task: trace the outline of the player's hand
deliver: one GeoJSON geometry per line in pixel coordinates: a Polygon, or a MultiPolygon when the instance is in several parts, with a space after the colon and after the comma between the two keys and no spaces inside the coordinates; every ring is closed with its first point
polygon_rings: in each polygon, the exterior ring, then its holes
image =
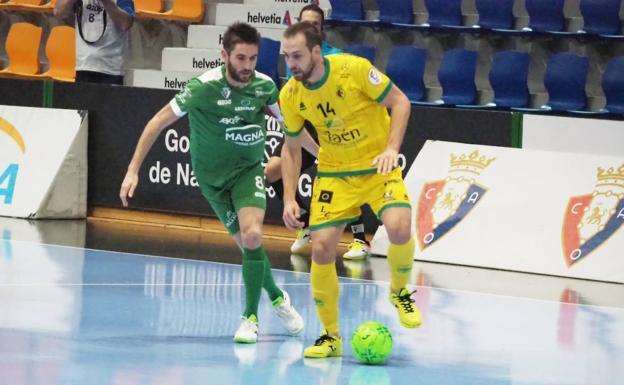
{"type": "Polygon", "coordinates": [[[376,167],[379,174],[386,175],[390,173],[394,168],[398,167],[399,163],[399,154],[397,150],[391,149],[387,149],[376,157],[374,159],[372,163],[372,167],[376,167]]]}
{"type": "Polygon", "coordinates": [[[136,173],[127,172],[127,173],[122,183],[119,195],[122,203],[124,207],[128,207],[128,198],[132,198],[135,190],[138,184],[138,174],[136,173]]]}
{"type": "Polygon", "coordinates": [[[291,230],[295,230],[303,227],[304,223],[299,220],[300,214],[300,208],[296,201],[288,201],[284,203],[283,220],[287,228],[291,230]]]}

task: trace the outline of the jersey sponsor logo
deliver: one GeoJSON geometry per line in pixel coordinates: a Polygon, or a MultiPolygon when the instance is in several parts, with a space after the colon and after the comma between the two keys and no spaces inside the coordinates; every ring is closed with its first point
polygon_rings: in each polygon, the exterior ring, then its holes
{"type": "Polygon", "coordinates": [[[192,92],[190,88],[185,88],[182,92],[177,95],[177,100],[179,105],[184,105],[189,98],[192,97],[192,92]]]}
{"type": "Polygon", "coordinates": [[[100,13],[104,10],[103,6],[97,3],[89,3],[84,7],[89,11],[91,11],[99,14],[100,13]]]}
{"type": "Polygon", "coordinates": [[[229,99],[220,99],[222,100],[218,100],[217,103],[218,106],[231,105],[232,103],[233,102],[229,99]]]}
{"type": "Polygon", "coordinates": [[[368,79],[371,84],[375,86],[379,85],[382,83],[382,79],[380,74],[376,70],[375,68],[371,68],[369,71],[368,75],[368,79]]]}
{"type": "Polygon", "coordinates": [[[421,192],[416,213],[416,225],[419,246],[422,251],[437,241],[467,217],[480,201],[487,191],[486,187],[476,183],[478,177],[495,159],[479,154],[478,149],[471,153],[458,156],[451,154],[450,167],[448,175],[445,179],[425,183],[421,192]]]}
{"type": "Polygon", "coordinates": [[[573,197],[569,199],[563,222],[563,250],[565,261],[569,267],[588,255],[599,247],[621,228],[624,223],[624,163],[617,170],[613,167],[606,169],[598,167],[596,184],[592,193],[573,197]]]}
{"type": "Polygon", "coordinates": [[[228,117],[223,117],[219,122],[223,124],[231,125],[241,123],[239,122],[243,121],[243,118],[239,116],[235,116],[230,118],[228,117]]]}
{"type": "Polygon", "coordinates": [[[262,88],[258,87],[259,88],[255,88],[255,96],[258,97],[264,96],[265,94],[264,90],[262,88]]]}
{"type": "Polygon", "coordinates": [[[331,191],[325,190],[321,190],[321,191],[318,198],[318,202],[325,203],[331,203],[333,198],[333,192],[331,191]]]}
{"type": "Polygon", "coordinates": [[[328,131],[325,134],[326,141],[330,144],[336,145],[351,144],[359,143],[363,138],[358,128],[346,131],[339,133],[335,133],[328,131]]]}
{"type": "Polygon", "coordinates": [[[248,98],[244,98],[241,102],[241,106],[239,106],[235,107],[235,111],[255,111],[256,109],[256,107],[252,105],[252,101],[249,99],[248,98]]]}
{"type": "Polygon", "coordinates": [[[241,146],[251,146],[260,143],[264,143],[265,135],[262,128],[260,126],[251,124],[253,125],[249,125],[241,127],[233,127],[225,129],[225,140],[241,146]]]}

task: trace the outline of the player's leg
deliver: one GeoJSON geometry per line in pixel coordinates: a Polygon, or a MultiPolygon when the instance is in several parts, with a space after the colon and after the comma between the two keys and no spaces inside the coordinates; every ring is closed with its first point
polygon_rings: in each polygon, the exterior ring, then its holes
{"type": "Polygon", "coordinates": [[[342,355],[342,342],[339,332],[339,314],[338,310],[339,286],[335,263],[336,255],[336,247],[341,238],[345,224],[340,224],[333,227],[327,227],[313,231],[312,251],[311,284],[313,298],[316,305],[317,313],[324,330],[314,344],[304,350],[304,357],[321,358],[342,355]]]}
{"type": "Polygon", "coordinates": [[[299,220],[304,223],[303,227],[298,229],[296,238],[291,247],[291,252],[294,254],[305,254],[309,253],[311,242],[311,233],[309,228],[310,210],[312,191],[312,182],[316,175],[316,167],[314,160],[304,157],[303,161],[307,161],[307,167],[303,165],[297,188],[295,198],[300,208],[300,215],[299,220]]]}
{"type": "MultiPolygon", "coordinates": [[[[303,329],[303,320],[291,304],[288,294],[277,286],[273,278],[270,262],[262,243],[263,232],[262,227],[266,204],[263,170],[259,164],[240,176],[239,180],[232,188],[232,197],[235,207],[237,207],[241,231],[241,239],[243,247],[244,258],[261,261],[263,269],[262,274],[255,271],[247,278],[244,265],[243,272],[247,291],[252,291],[250,299],[259,301],[260,289],[264,287],[278,316],[290,334],[299,334],[303,329]]],[[[257,301],[255,305],[257,310],[257,301]]]]}
{"type": "Polygon", "coordinates": [[[351,231],[353,235],[353,241],[349,244],[347,252],[343,253],[343,258],[349,260],[359,260],[364,259],[370,255],[370,244],[366,241],[365,229],[363,221],[360,216],[357,220],[351,223],[347,226],[351,231]]]}
{"type": "Polygon", "coordinates": [[[245,286],[245,303],[241,323],[234,336],[235,342],[248,343],[255,343],[257,340],[257,309],[259,301],[260,292],[260,288],[254,290],[254,282],[258,281],[258,277],[254,277],[254,274],[264,274],[264,261],[255,259],[245,252],[242,234],[240,230],[239,217],[232,202],[229,198],[229,193],[223,192],[217,196],[213,195],[207,196],[202,188],[202,192],[208,200],[216,215],[224,225],[229,233],[243,252],[243,261],[242,265],[243,275],[243,279],[245,286]],[[228,199],[223,199],[226,195],[228,199]]]}
{"type": "Polygon", "coordinates": [[[314,185],[311,206],[310,227],[312,231],[312,257],[311,280],[312,293],[316,306],[319,318],[325,330],[314,344],[304,350],[304,357],[322,358],[342,355],[342,341],[339,334],[338,315],[339,283],[335,265],[336,253],[336,246],[340,240],[346,224],[357,218],[360,214],[357,194],[352,194],[351,187],[344,178],[320,178],[316,177],[314,185]]]}
{"type": "Polygon", "coordinates": [[[415,246],[412,234],[411,217],[411,208],[406,188],[402,179],[401,170],[397,168],[387,176],[376,175],[373,190],[376,197],[371,206],[382,222],[388,235],[390,243],[387,259],[390,267],[391,280],[390,301],[396,308],[402,325],[409,328],[419,327],[421,323],[421,315],[418,309],[414,306],[414,302],[409,291],[406,287],[408,281],[411,276],[415,246]]]}

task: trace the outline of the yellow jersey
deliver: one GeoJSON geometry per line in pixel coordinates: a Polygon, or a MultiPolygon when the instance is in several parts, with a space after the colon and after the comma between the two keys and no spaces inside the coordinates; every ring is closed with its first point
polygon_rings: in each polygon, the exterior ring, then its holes
{"type": "Polygon", "coordinates": [[[320,148],[318,159],[318,176],[349,176],[373,173],[377,170],[371,166],[373,159],[385,150],[390,132],[390,117],[385,106],[379,104],[386,96],[392,87],[392,81],[372,65],[368,60],[348,54],[333,54],[324,57],[325,63],[325,74],[319,82],[313,85],[306,85],[292,77],[284,86],[280,93],[280,106],[284,119],[286,135],[296,136],[302,131],[305,119],[313,124],[317,132],[320,148]]]}

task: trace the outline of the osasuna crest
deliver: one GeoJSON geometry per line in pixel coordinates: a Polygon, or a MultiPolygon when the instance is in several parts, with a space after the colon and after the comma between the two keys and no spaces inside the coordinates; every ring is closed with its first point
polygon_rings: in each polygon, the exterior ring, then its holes
{"type": "Polygon", "coordinates": [[[434,243],[463,220],[482,198],[487,190],[484,186],[476,183],[477,178],[495,159],[480,155],[477,149],[470,154],[458,156],[450,154],[450,168],[446,179],[425,183],[419,199],[416,221],[417,232],[420,249],[423,250],[434,243]]]}
{"type": "Polygon", "coordinates": [[[583,195],[570,198],[566,211],[563,224],[563,249],[565,261],[569,267],[592,252],[610,238],[624,223],[624,163],[617,170],[613,167],[606,170],[598,166],[597,179],[594,191],[590,194],[583,195]]]}

